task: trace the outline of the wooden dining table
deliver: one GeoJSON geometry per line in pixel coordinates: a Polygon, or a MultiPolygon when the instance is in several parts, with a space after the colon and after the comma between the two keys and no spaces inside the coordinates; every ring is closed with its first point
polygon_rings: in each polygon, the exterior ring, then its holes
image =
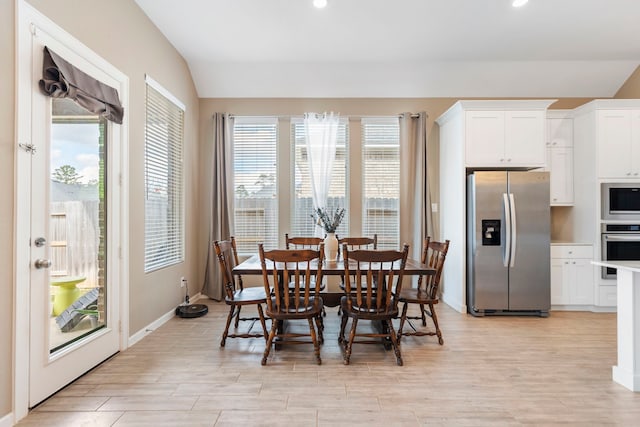
{"type": "MultiPolygon", "coordinates": [[[[262,269],[259,255],[255,254],[250,257],[233,268],[233,274],[238,275],[262,275],[262,269]]],[[[436,270],[417,260],[408,258],[406,262],[404,273],[405,276],[423,275],[434,275],[436,270]]],[[[344,259],[340,258],[336,262],[324,260],[322,267],[322,272],[324,276],[344,276],[345,270],[344,259]]],[[[345,295],[343,290],[337,291],[325,291],[321,294],[325,306],[334,307],[339,305],[341,297],[345,295]]],[[[349,264],[350,271],[355,271],[356,263],[349,264]]],[[[272,264],[267,260],[267,268],[271,270],[272,264]]],[[[399,269],[399,262],[395,262],[394,267],[399,269]]],[[[316,270],[315,269],[312,263],[312,270],[316,270]]],[[[407,280],[403,285],[407,286],[407,280]]]]}

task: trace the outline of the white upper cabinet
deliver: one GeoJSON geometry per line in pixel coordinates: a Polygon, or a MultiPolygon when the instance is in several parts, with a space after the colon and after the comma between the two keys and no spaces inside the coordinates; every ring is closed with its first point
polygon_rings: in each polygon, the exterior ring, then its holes
{"type": "Polygon", "coordinates": [[[505,155],[507,166],[543,166],[545,163],[545,111],[509,111],[505,112],[505,155]]]}
{"type": "Polygon", "coordinates": [[[467,165],[490,166],[500,164],[504,165],[505,159],[505,116],[504,112],[490,111],[468,111],[465,118],[466,126],[466,153],[467,165]]]}
{"type": "Polygon", "coordinates": [[[550,202],[552,206],[568,206],[573,205],[574,201],[573,152],[573,119],[567,116],[566,112],[559,110],[547,112],[547,136],[546,140],[547,162],[547,166],[546,170],[550,171],[550,202]]]}
{"type": "Polygon", "coordinates": [[[481,167],[507,168],[524,167],[544,167],[546,162],[545,133],[546,109],[552,101],[459,101],[459,111],[464,111],[464,132],[465,166],[470,168],[481,167]]]}
{"type": "MultiPolygon", "coordinates": [[[[573,147],[573,121],[571,117],[551,117],[554,111],[549,111],[547,121],[547,147],[573,147]]],[[[563,110],[554,110],[558,112],[563,110]]],[[[567,113],[561,113],[562,115],[567,113]]]]}
{"type": "Polygon", "coordinates": [[[597,141],[598,163],[598,178],[629,178],[636,179],[640,178],[640,110],[598,110],[597,115],[597,141]]]}

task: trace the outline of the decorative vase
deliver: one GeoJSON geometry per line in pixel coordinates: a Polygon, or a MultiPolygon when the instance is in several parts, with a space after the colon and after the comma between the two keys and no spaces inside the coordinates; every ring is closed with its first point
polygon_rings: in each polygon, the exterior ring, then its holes
{"type": "Polygon", "coordinates": [[[337,262],[338,246],[338,241],[336,237],[335,233],[327,233],[327,234],[324,240],[324,249],[325,259],[330,262],[337,262]]]}

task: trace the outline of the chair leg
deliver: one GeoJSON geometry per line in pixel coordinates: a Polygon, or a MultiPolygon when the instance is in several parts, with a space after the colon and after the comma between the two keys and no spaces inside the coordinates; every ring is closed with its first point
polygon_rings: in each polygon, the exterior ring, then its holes
{"type": "Polygon", "coordinates": [[[425,327],[426,327],[426,322],[425,309],[424,304],[420,304],[421,318],[422,322],[422,326],[425,327]]]}
{"type": "Polygon", "coordinates": [[[278,321],[272,320],[272,326],[265,347],[265,349],[261,363],[264,367],[266,364],[274,338],[275,338],[277,330],[277,325],[278,321]]]}
{"type": "Polygon", "coordinates": [[[237,315],[235,321],[235,325],[233,326],[237,329],[239,325],[240,317],[241,306],[239,305],[238,304],[237,311],[237,315]]]}
{"type": "Polygon", "coordinates": [[[265,341],[268,340],[268,335],[262,305],[257,303],[257,307],[259,315],[259,319],[262,327],[265,340],[265,341]]]}
{"type": "Polygon", "coordinates": [[[349,337],[349,340],[346,346],[344,359],[344,363],[345,365],[349,365],[352,348],[352,345],[355,339],[356,331],[358,320],[355,316],[352,320],[352,324],[349,337]]]}
{"type": "Polygon", "coordinates": [[[224,330],[220,344],[221,347],[225,347],[226,339],[228,335],[228,331],[231,323],[231,321],[234,315],[235,309],[235,305],[231,304],[229,312],[226,323],[226,326],[224,330]]]}
{"type": "Polygon", "coordinates": [[[438,338],[439,345],[443,345],[443,340],[441,330],[440,330],[438,322],[436,313],[433,304],[429,304],[432,319],[436,330],[436,334],[438,338]]]}
{"type": "Polygon", "coordinates": [[[398,339],[399,343],[401,341],[403,328],[407,318],[408,303],[405,302],[403,306],[402,311],[401,317],[398,330],[398,339]]]}
{"type": "Polygon", "coordinates": [[[308,320],[310,331],[310,333],[314,347],[314,351],[318,365],[321,365],[320,351],[320,347],[316,335],[313,318],[310,317],[306,320],[308,320]]]}
{"type": "Polygon", "coordinates": [[[344,343],[345,341],[344,334],[347,322],[347,316],[344,312],[342,315],[341,322],[340,333],[339,331],[338,342],[340,343],[344,343]]]}
{"type": "Polygon", "coordinates": [[[401,356],[400,345],[399,340],[393,327],[391,319],[387,320],[389,336],[392,343],[393,347],[396,357],[398,366],[403,366],[403,361],[401,356]]]}
{"type": "Polygon", "coordinates": [[[322,317],[321,315],[314,318],[318,334],[319,343],[322,344],[324,343],[323,330],[324,329],[322,317]]]}

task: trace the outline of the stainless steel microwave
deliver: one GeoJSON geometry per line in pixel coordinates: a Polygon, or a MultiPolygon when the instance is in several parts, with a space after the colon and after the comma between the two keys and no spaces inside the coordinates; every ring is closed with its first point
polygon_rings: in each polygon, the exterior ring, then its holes
{"type": "Polygon", "coordinates": [[[602,206],[602,220],[640,221],[640,183],[603,183],[601,188],[602,206]]]}

